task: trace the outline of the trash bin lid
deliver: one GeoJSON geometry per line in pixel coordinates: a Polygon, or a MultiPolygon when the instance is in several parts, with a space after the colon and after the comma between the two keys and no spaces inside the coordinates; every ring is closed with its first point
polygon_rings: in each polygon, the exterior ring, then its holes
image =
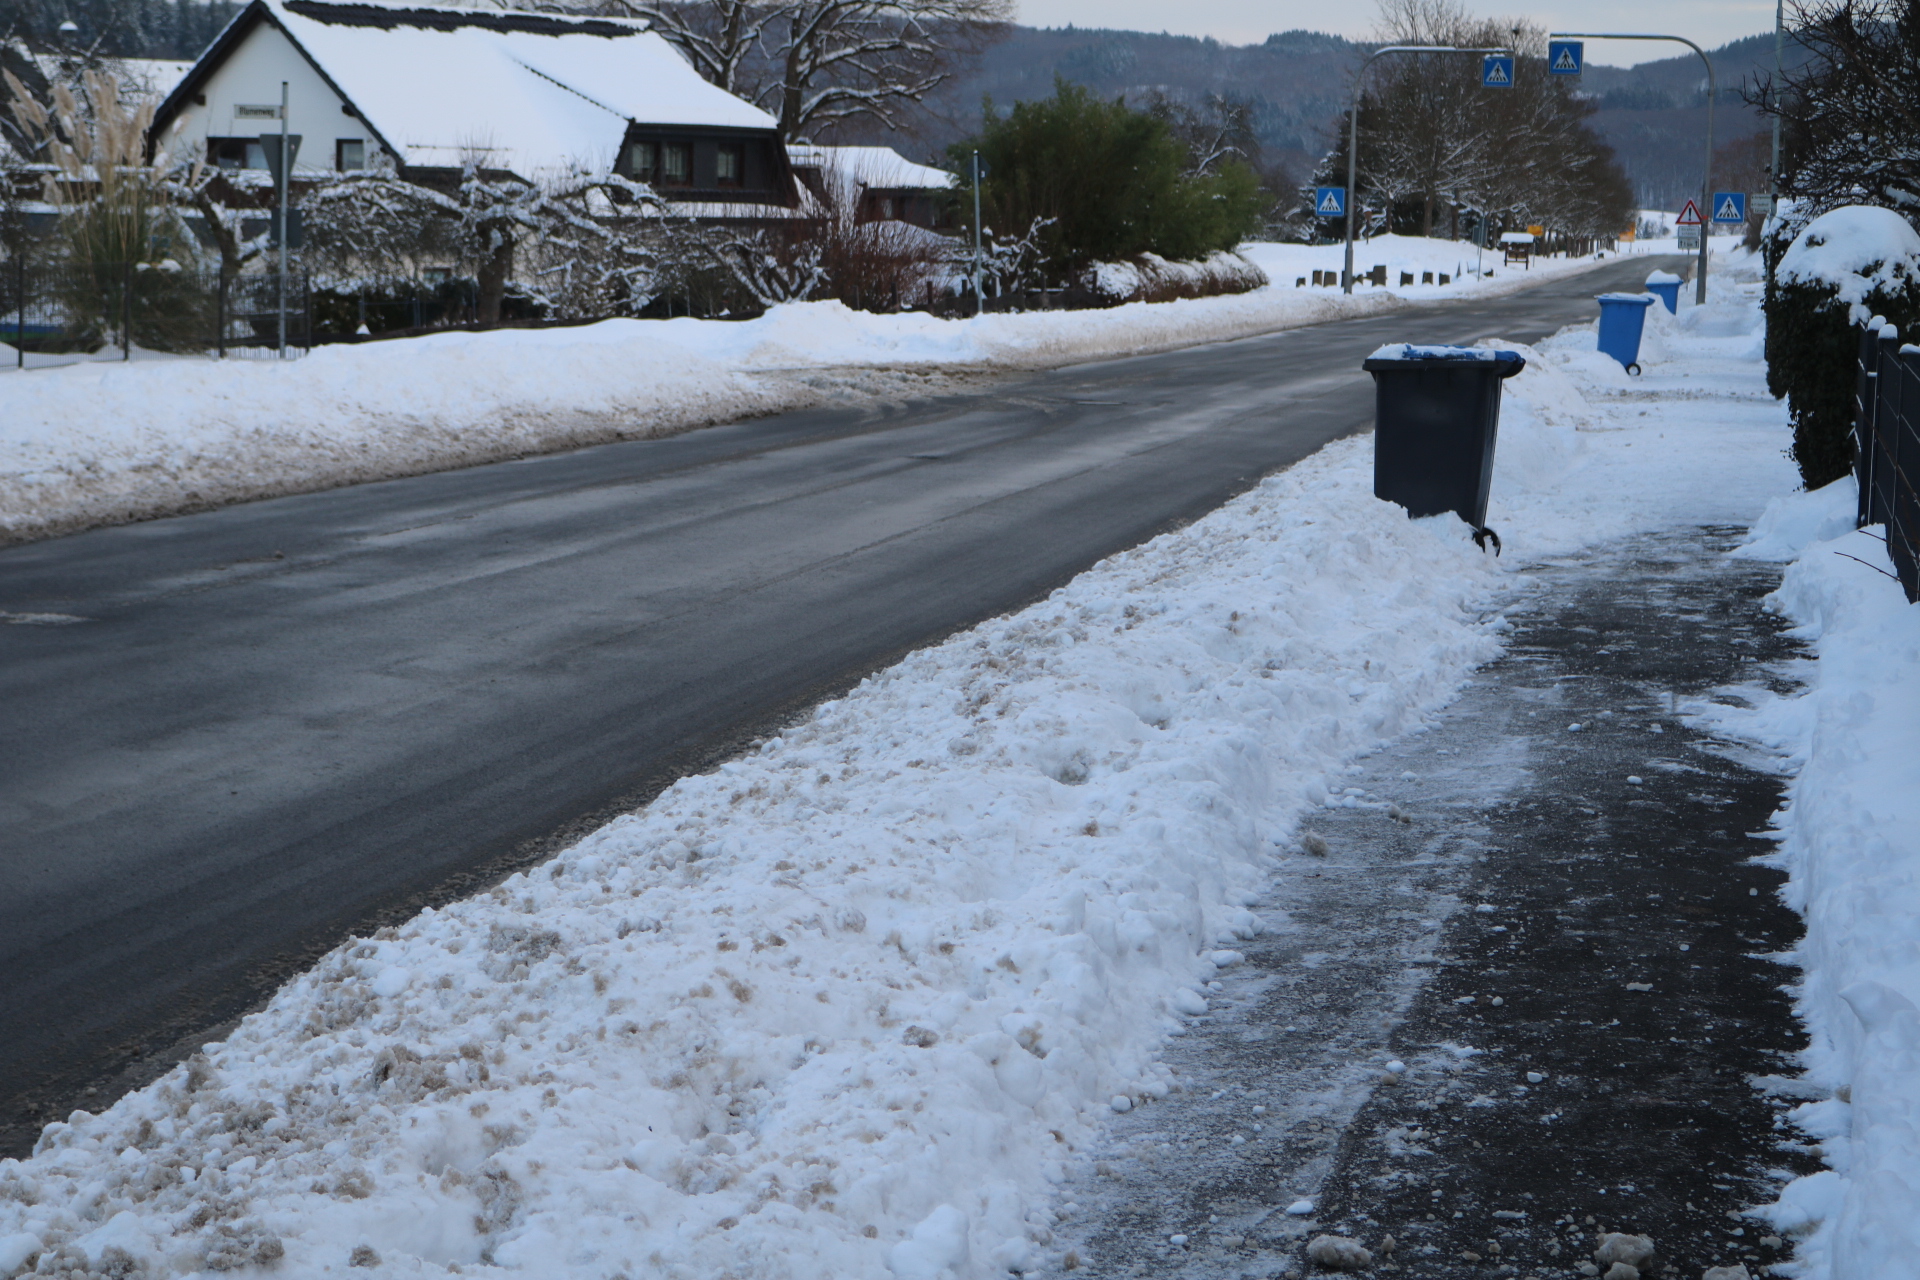
{"type": "Polygon", "coordinates": [[[1646,279],[1645,284],[1650,285],[1662,285],[1679,284],[1683,282],[1683,278],[1678,274],[1663,270],[1654,270],[1646,279]]]}
{"type": "Polygon", "coordinates": [[[1648,306],[1658,301],[1657,296],[1650,293],[1635,294],[1619,293],[1610,293],[1597,296],[1597,301],[1602,303],[1625,304],[1648,306]]]}
{"type": "Polygon", "coordinates": [[[1492,365],[1496,376],[1504,378],[1520,372],[1525,366],[1525,359],[1517,352],[1479,347],[1407,344],[1385,344],[1375,350],[1362,364],[1363,371],[1374,372],[1481,364],[1492,365]]]}

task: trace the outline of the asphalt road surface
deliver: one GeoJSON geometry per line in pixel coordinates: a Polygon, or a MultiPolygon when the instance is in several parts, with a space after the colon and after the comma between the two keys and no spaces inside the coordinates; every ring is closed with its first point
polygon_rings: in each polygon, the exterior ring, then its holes
{"type": "Polygon", "coordinates": [[[1501,299],[1443,305],[1010,380],[985,392],[896,406],[813,410],[639,442],[263,502],[0,550],[0,667],[0,1155],[25,1153],[46,1121],[107,1103],[222,1027],[339,939],[487,884],[912,648],[1041,596],[1099,559],[1203,513],[1270,473],[1371,424],[1372,393],[1359,361],[1380,342],[1536,338],[1595,314],[1594,293],[1634,285],[1663,260],[1639,257],[1501,299]]]}

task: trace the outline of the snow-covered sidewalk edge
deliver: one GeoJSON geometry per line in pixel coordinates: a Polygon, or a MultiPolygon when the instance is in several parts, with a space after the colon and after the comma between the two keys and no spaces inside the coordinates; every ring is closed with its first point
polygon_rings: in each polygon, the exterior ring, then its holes
{"type": "MultiPolygon", "coordinates": [[[[79,365],[0,377],[0,545],[237,503],[626,440],[652,438],[730,421],[832,403],[904,398],[979,377],[1194,346],[1414,305],[1394,289],[1344,294],[1277,283],[1249,294],[1087,311],[993,315],[961,321],[855,312],[834,303],[791,304],[753,321],[611,321],[575,329],[445,334],[401,341],[324,348],[295,363],[167,360],[79,365]]],[[[1484,281],[1406,291],[1421,300],[1499,295],[1600,265],[1593,261],[1558,261],[1484,281]]],[[[1291,271],[1294,259],[1329,252],[1289,246],[1249,246],[1270,274],[1291,271]]]]}
{"type": "Polygon", "coordinates": [[[1800,669],[1805,689],[1789,698],[1749,689],[1750,708],[1703,709],[1721,730],[1773,751],[1792,778],[1776,822],[1779,845],[1765,860],[1788,872],[1785,900],[1804,917],[1807,932],[1794,957],[1803,971],[1795,1002],[1808,1030],[1807,1083],[1818,1096],[1795,1109],[1794,1120],[1815,1141],[1828,1169],[1786,1184],[1777,1203],[1756,1212],[1778,1231],[1799,1237],[1791,1273],[1805,1280],[1845,1280],[1912,1275],[1920,1250],[1920,929],[1920,658],[1920,608],[1909,604],[1893,579],[1881,529],[1853,530],[1857,488],[1850,477],[1813,493],[1794,494],[1772,503],[1741,555],[1791,562],[1768,604],[1792,622],[1815,656],[1800,669]]]}

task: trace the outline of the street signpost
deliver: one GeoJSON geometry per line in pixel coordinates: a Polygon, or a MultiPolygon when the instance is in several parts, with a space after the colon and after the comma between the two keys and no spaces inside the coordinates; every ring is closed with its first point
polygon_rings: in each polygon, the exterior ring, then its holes
{"type": "Polygon", "coordinates": [[[1749,206],[1753,215],[1764,220],[1771,217],[1774,213],[1775,199],[1771,193],[1755,193],[1749,197],[1749,206]]]}
{"type": "Polygon", "coordinates": [[[1316,188],[1315,197],[1315,215],[1319,217],[1343,217],[1346,211],[1345,188],[1321,186],[1316,188]]]}
{"type": "Polygon", "coordinates": [[[259,135],[276,193],[273,231],[278,254],[277,307],[278,315],[277,357],[285,360],[287,352],[286,282],[291,233],[288,217],[291,172],[296,161],[301,135],[290,135],[288,113],[289,91],[288,82],[282,82],[278,132],[259,135]]]}
{"type": "Polygon", "coordinates": [[[1513,56],[1504,54],[1492,54],[1483,58],[1483,87],[1496,88],[1512,88],[1514,81],[1514,70],[1515,60],[1513,56]]]}
{"type": "MultiPolygon", "coordinates": [[[[1698,44],[1684,37],[1650,33],[1587,33],[1549,32],[1550,47],[1555,42],[1570,42],[1586,39],[1646,40],[1680,43],[1692,49],[1705,66],[1708,82],[1706,127],[1704,141],[1705,160],[1700,191],[1703,197],[1710,192],[1714,149],[1714,105],[1717,100],[1717,79],[1711,59],[1698,44]]],[[[1696,275],[1696,302],[1703,306],[1706,300],[1708,261],[1705,237],[1695,236],[1691,248],[1699,254],[1696,275]]],[[[1681,233],[1683,247],[1687,247],[1687,231],[1683,225],[1681,233]]]]}
{"type": "Polygon", "coordinates": [[[1550,41],[1548,55],[1548,69],[1551,74],[1578,76],[1583,73],[1584,45],[1582,41],[1550,41]]]}
{"type": "Polygon", "coordinates": [[[1704,242],[1702,231],[1704,221],[1696,201],[1688,199],[1676,221],[1678,248],[1684,252],[1704,253],[1704,242]]]}
{"type": "Polygon", "coordinates": [[[1732,192],[1714,192],[1710,203],[1713,210],[1712,221],[1717,224],[1741,224],[1747,220],[1747,198],[1744,193],[1732,192]]]}

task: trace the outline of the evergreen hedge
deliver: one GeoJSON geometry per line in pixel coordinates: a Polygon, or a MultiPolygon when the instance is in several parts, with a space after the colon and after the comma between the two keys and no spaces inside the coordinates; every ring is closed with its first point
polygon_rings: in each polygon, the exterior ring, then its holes
{"type": "MultiPolygon", "coordinates": [[[[1814,279],[1784,271],[1765,299],[1767,379],[1771,394],[1787,399],[1793,431],[1792,454],[1807,489],[1817,489],[1850,473],[1854,460],[1854,401],[1861,325],[1876,314],[1898,326],[1905,341],[1920,341],[1920,264],[1894,254],[1844,278],[1814,279]]],[[[1817,247],[1820,229],[1818,220],[1799,233],[1796,246],[1812,236],[1817,247]]]]}
{"type": "MultiPolygon", "coordinates": [[[[970,151],[977,148],[988,169],[981,191],[985,225],[1003,237],[1020,238],[1035,221],[1051,219],[1038,233],[1040,255],[1056,276],[1080,271],[1095,262],[1116,262],[1151,253],[1173,261],[1193,261],[1230,249],[1262,226],[1269,203],[1256,173],[1241,159],[1225,159],[1207,172],[1192,173],[1193,156],[1163,118],[1129,108],[1123,100],[1105,102],[1079,86],[1057,79],[1053,98],[1019,103],[1002,117],[988,105],[981,135],[950,148],[955,170],[967,184],[970,151]]],[[[971,192],[961,191],[963,223],[972,224],[971,192]]]]}

